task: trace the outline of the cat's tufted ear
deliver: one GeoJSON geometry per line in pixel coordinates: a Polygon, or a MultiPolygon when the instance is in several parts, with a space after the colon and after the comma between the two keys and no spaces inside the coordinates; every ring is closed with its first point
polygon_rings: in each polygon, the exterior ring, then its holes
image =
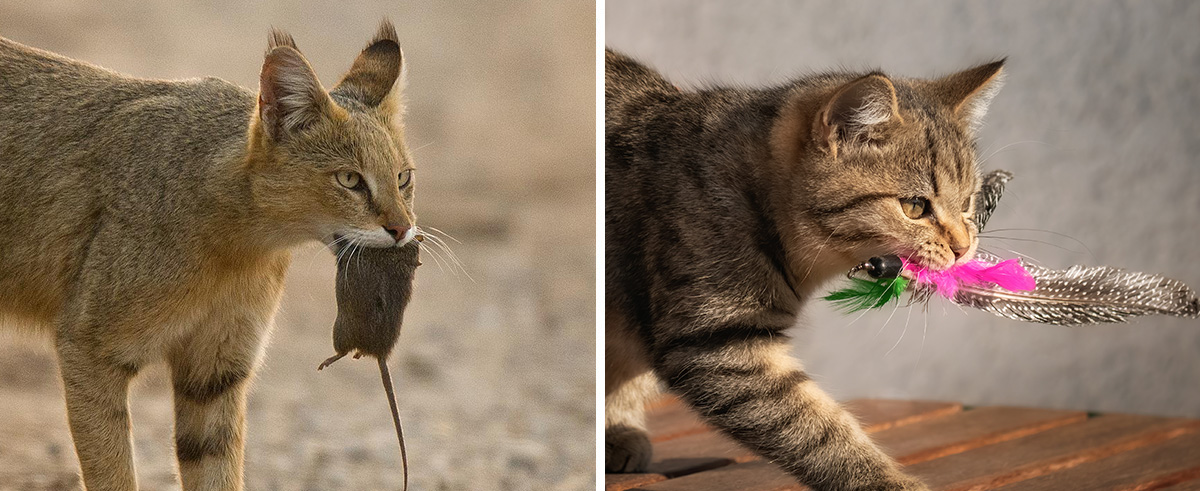
{"type": "Polygon", "coordinates": [[[933,84],[934,95],[943,103],[950,107],[954,113],[972,131],[979,127],[991,101],[1003,84],[1003,66],[1006,60],[1002,59],[998,61],[982,65],[947,76],[937,80],[933,84]]]}
{"type": "Polygon", "coordinates": [[[882,138],[884,127],[893,122],[902,122],[898,109],[898,102],[895,87],[887,77],[874,73],[846,84],[835,91],[818,112],[813,126],[814,136],[818,143],[836,157],[840,148],[877,141],[882,138]]]}
{"type": "Polygon", "coordinates": [[[356,59],[348,72],[334,88],[332,93],[344,95],[369,107],[378,107],[394,100],[398,95],[403,83],[403,66],[402,53],[395,29],[391,23],[385,20],[381,25],[375,37],[356,59]]]}
{"type": "Polygon", "coordinates": [[[258,104],[258,115],[262,130],[274,141],[282,141],[295,132],[302,130],[330,113],[332,109],[332,101],[324,90],[311,67],[298,49],[290,36],[280,31],[273,31],[270,38],[269,45],[260,76],[258,104]]]}

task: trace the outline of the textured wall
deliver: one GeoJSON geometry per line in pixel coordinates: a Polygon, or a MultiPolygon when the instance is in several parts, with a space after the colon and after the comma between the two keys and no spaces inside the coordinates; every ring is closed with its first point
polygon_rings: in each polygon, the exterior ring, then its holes
{"type": "MultiPolygon", "coordinates": [[[[713,82],[758,85],[782,81],[793,75],[837,67],[876,68],[904,76],[935,76],[1008,55],[1008,83],[995,99],[979,140],[985,169],[1004,168],[1016,174],[989,228],[1010,239],[983,239],[981,246],[1010,257],[1015,249],[1055,268],[1079,263],[1117,265],[1150,272],[1163,272],[1200,288],[1200,89],[1200,2],[1049,2],[1030,0],[1001,2],[877,1],[650,2],[609,0],[606,5],[606,43],[655,65],[683,87],[713,82]]],[[[884,310],[858,318],[836,314],[822,304],[809,308],[801,328],[795,329],[795,351],[825,388],[841,398],[863,396],[948,399],[973,404],[1003,404],[1200,416],[1200,320],[1149,318],[1126,325],[1069,328],[1017,323],[935,301],[926,311],[915,309],[884,310]]]]}

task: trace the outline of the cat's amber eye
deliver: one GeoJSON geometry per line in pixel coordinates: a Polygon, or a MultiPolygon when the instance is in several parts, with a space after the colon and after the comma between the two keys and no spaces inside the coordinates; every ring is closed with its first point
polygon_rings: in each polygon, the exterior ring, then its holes
{"type": "Polygon", "coordinates": [[[361,177],[357,172],[351,171],[340,171],[335,175],[339,184],[348,189],[356,189],[361,182],[361,177]]]}
{"type": "Polygon", "coordinates": [[[905,215],[911,219],[917,219],[925,217],[931,212],[931,207],[929,201],[924,198],[917,197],[915,198],[904,198],[900,200],[901,208],[905,215]]]}
{"type": "Polygon", "coordinates": [[[399,188],[404,189],[410,185],[412,178],[412,169],[403,171],[399,175],[399,188]]]}

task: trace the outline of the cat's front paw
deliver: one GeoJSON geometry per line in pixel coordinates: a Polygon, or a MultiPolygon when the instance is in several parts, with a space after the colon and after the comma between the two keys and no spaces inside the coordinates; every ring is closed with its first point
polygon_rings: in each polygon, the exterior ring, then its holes
{"type": "Polygon", "coordinates": [[[606,428],[605,435],[605,471],[611,473],[624,473],[641,472],[645,470],[651,460],[652,448],[648,435],[644,430],[622,425],[606,428]]]}

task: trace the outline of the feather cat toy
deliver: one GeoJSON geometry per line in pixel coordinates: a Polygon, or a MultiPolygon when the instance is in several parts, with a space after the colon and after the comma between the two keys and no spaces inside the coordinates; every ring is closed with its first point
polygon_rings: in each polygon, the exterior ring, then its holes
{"type": "MultiPolygon", "coordinates": [[[[940,271],[932,271],[894,256],[875,257],[853,268],[847,275],[852,285],[824,297],[846,311],[853,311],[881,307],[909,291],[911,302],[926,302],[935,295],[946,298],[957,304],[973,307],[1010,319],[1060,325],[1074,325],[1123,322],[1137,316],[1156,314],[1193,318],[1200,316],[1200,297],[1184,283],[1161,276],[1104,266],[1096,267],[1074,266],[1064,270],[1055,270],[1025,263],[1018,259],[1003,260],[992,255],[979,253],[971,261],[940,271]],[[861,271],[865,272],[870,279],[854,276],[861,271]]],[[[985,176],[979,195],[975,222],[981,231],[995,209],[1005,185],[1013,176],[1007,171],[997,170],[985,176]]]]}

